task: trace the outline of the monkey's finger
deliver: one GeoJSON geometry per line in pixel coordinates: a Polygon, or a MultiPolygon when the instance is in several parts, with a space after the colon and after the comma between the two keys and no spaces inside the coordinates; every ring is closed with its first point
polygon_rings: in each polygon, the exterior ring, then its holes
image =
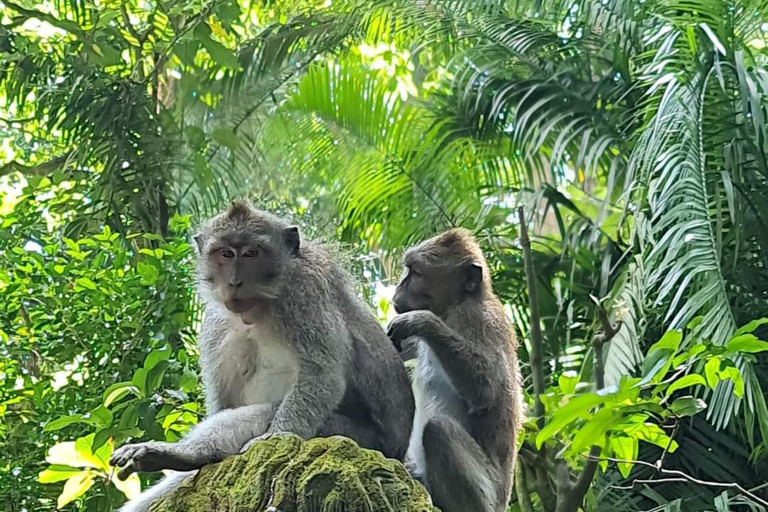
{"type": "Polygon", "coordinates": [[[114,452],[109,461],[110,466],[120,467],[125,465],[132,457],[133,449],[131,446],[125,446],[114,452]]]}
{"type": "Polygon", "coordinates": [[[132,473],[137,472],[136,466],[133,460],[129,460],[127,464],[117,473],[118,479],[122,480],[126,480],[132,473]]]}
{"type": "Polygon", "coordinates": [[[417,357],[418,338],[411,336],[402,341],[400,349],[400,354],[401,360],[405,361],[417,357]]]}

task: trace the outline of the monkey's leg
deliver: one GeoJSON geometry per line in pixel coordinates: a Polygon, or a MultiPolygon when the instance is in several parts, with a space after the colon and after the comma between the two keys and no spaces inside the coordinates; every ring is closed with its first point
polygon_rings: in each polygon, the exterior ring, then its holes
{"type": "Polygon", "coordinates": [[[175,472],[167,476],[155,485],[143,492],[140,496],[135,499],[130,501],[121,507],[118,512],[149,512],[151,504],[157,499],[170,493],[178,487],[186,478],[195,474],[193,470],[192,472],[175,472]]]}
{"type": "Polygon", "coordinates": [[[427,486],[435,504],[444,512],[496,512],[493,480],[489,472],[490,463],[482,449],[458,422],[446,415],[439,415],[429,420],[425,426],[423,436],[423,443],[426,465],[426,476],[427,486]]]}
{"type": "Polygon", "coordinates": [[[318,432],[317,437],[327,437],[337,435],[345,436],[357,442],[361,447],[371,449],[382,451],[381,440],[381,436],[370,422],[357,421],[353,418],[347,415],[337,412],[333,412],[318,432]]]}
{"type": "Polygon", "coordinates": [[[183,439],[177,443],[149,442],[124,446],[114,452],[110,460],[110,464],[121,468],[118,475],[122,480],[135,471],[158,471],[164,469],[187,471],[198,469],[204,465],[218,462],[230,455],[237,454],[248,441],[266,432],[274,415],[274,406],[267,404],[257,404],[233,409],[223,410],[207,418],[199,424],[183,439]]]}

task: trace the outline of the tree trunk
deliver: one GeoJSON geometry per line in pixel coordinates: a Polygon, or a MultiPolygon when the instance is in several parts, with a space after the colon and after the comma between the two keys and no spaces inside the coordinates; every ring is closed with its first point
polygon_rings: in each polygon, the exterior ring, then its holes
{"type": "Polygon", "coordinates": [[[295,435],[273,437],[257,443],[243,455],[231,457],[218,464],[205,467],[194,477],[190,477],[175,491],[153,505],[151,512],[440,512],[433,506],[426,490],[410,476],[400,462],[386,458],[378,452],[359,448],[356,443],[344,437],[320,438],[304,441],[295,435]]]}

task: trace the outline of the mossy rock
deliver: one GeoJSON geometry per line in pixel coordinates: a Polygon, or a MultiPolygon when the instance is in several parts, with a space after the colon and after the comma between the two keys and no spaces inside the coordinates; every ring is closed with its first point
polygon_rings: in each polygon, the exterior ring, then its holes
{"type": "Polygon", "coordinates": [[[342,437],[318,438],[305,441],[295,435],[273,437],[254,444],[245,454],[228,458],[221,463],[205,467],[195,476],[188,479],[173,493],[159,500],[152,506],[152,512],[418,512],[438,512],[425,489],[411,477],[400,462],[386,458],[379,452],[362,449],[352,440],[342,437]]]}

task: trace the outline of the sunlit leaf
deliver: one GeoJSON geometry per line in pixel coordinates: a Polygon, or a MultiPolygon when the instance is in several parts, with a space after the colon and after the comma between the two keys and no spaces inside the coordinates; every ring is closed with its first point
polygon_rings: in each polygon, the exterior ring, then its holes
{"type": "Polygon", "coordinates": [[[69,478],[66,482],[62,491],[57,500],[57,504],[58,508],[62,508],[67,504],[82,496],[94,483],[95,476],[90,470],[84,470],[69,478]]]}

